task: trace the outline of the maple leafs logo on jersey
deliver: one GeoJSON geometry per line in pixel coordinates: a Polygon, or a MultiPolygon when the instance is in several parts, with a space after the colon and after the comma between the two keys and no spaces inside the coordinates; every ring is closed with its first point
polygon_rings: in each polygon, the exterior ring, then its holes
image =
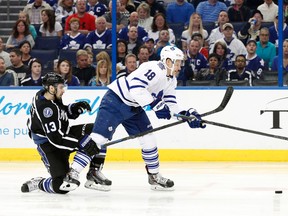
{"type": "Polygon", "coordinates": [[[51,117],[53,114],[53,110],[50,108],[48,107],[44,109],[43,112],[44,117],[47,118],[51,117]]]}

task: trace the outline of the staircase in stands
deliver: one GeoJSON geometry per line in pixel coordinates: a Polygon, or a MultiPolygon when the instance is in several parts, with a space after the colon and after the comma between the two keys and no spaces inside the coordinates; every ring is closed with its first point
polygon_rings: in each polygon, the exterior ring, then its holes
{"type": "Polygon", "coordinates": [[[0,0],[0,36],[1,36],[4,43],[6,43],[7,40],[12,31],[12,28],[15,22],[18,18],[18,15],[19,11],[23,10],[24,6],[27,4],[27,0],[0,0]]]}

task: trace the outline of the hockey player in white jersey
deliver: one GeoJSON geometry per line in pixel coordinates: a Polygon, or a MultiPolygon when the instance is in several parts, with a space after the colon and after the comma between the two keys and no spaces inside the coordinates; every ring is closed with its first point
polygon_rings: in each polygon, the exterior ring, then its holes
{"type": "MultiPolygon", "coordinates": [[[[131,73],[126,78],[126,75],[121,76],[108,86],[109,89],[102,99],[91,135],[90,135],[95,142],[102,145],[111,139],[118,125],[122,124],[129,135],[135,135],[147,131],[152,130],[152,126],[143,107],[149,105],[159,119],[170,119],[175,114],[181,113],[190,116],[195,116],[194,121],[188,121],[190,128],[203,128],[206,126],[201,124],[201,117],[194,108],[187,111],[180,111],[178,107],[175,94],[175,90],[177,83],[176,76],[179,72],[184,55],[182,51],[176,47],[172,46],[166,46],[161,50],[161,61],[152,61],[141,64],[138,69],[131,73]]],[[[173,181],[167,178],[162,177],[159,171],[159,162],[157,144],[152,132],[139,138],[142,149],[142,157],[146,165],[146,169],[148,174],[148,181],[152,189],[157,190],[172,190],[174,185],[173,181]]],[[[99,189],[99,181],[97,181],[99,173],[91,171],[87,176],[87,180],[85,187],[93,189],[99,189]]],[[[107,190],[111,187],[112,181],[109,186],[105,185],[107,190]]]]}

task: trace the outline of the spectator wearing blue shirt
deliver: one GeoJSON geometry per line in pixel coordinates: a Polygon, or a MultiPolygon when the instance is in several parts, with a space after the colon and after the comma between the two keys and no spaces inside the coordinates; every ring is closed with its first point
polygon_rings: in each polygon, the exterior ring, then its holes
{"type": "Polygon", "coordinates": [[[179,75],[178,80],[182,80],[183,82],[183,84],[184,86],[187,80],[192,80],[196,79],[197,75],[201,68],[206,68],[208,63],[206,58],[199,51],[201,47],[201,42],[198,40],[194,39],[190,41],[189,48],[187,51],[187,58],[185,61],[184,67],[181,71],[179,75]]]}
{"type": "Polygon", "coordinates": [[[200,14],[203,22],[215,22],[218,20],[218,16],[219,14],[222,10],[227,11],[227,5],[222,2],[217,1],[219,0],[209,0],[199,3],[196,9],[196,12],[200,14]]]}
{"type": "Polygon", "coordinates": [[[195,11],[195,9],[193,5],[189,3],[188,3],[184,0],[176,0],[176,2],[169,3],[166,10],[167,18],[166,16],[167,23],[185,23],[186,26],[187,24],[188,26],[190,17],[195,11]]]}
{"type": "MultiPolygon", "coordinates": [[[[285,39],[283,43],[283,72],[288,72],[288,39],[285,39]]],[[[278,71],[278,65],[279,57],[277,56],[275,56],[273,60],[272,69],[272,71],[278,71]]]]}
{"type": "Polygon", "coordinates": [[[260,30],[259,40],[257,43],[257,47],[256,51],[257,55],[263,59],[265,63],[265,69],[271,68],[273,60],[276,55],[276,49],[275,45],[270,42],[269,41],[269,29],[265,27],[260,30]]]}
{"type": "MultiPolygon", "coordinates": [[[[269,28],[269,42],[273,43],[277,48],[279,44],[278,41],[278,15],[277,15],[274,20],[274,25],[270,27],[269,28]]],[[[288,27],[286,23],[285,22],[285,18],[283,13],[283,39],[288,38],[288,27]]]]}
{"type": "Polygon", "coordinates": [[[128,35],[129,29],[132,25],[133,26],[137,27],[138,33],[138,40],[142,41],[144,38],[148,36],[148,34],[146,30],[142,27],[138,25],[139,17],[137,12],[133,12],[130,14],[129,21],[129,25],[123,28],[119,31],[118,38],[121,39],[128,41],[129,40],[128,35]]]}
{"type": "Polygon", "coordinates": [[[66,84],[69,86],[80,86],[80,82],[78,78],[72,74],[72,65],[70,61],[66,59],[62,59],[58,61],[56,72],[60,74],[64,79],[66,84]]]}

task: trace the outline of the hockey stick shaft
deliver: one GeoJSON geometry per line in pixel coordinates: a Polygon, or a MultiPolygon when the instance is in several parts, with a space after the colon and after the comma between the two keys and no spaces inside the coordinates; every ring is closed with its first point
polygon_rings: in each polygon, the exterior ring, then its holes
{"type": "MultiPolygon", "coordinates": [[[[129,136],[112,141],[105,144],[102,146],[110,146],[121,142],[139,137],[146,135],[150,133],[165,129],[170,127],[186,122],[181,120],[169,124],[158,127],[151,130],[147,131],[134,135],[129,136]]],[[[232,95],[234,90],[232,86],[229,86],[226,90],[225,94],[220,105],[215,109],[211,111],[205,113],[200,116],[207,116],[221,111],[225,108],[229,101],[232,95]]]]}
{"type": "Polygon", "coordinates": [[[238,127],[221,123],[205,120],[201,121],[206,124],[208,124],[216,126],[230,129],[244,132],[255,134],[263,136],[271,137],[272,138],[284,140],[288,140],[288,137],[266,133],[254,130],[243,128],[238,127]]]}

